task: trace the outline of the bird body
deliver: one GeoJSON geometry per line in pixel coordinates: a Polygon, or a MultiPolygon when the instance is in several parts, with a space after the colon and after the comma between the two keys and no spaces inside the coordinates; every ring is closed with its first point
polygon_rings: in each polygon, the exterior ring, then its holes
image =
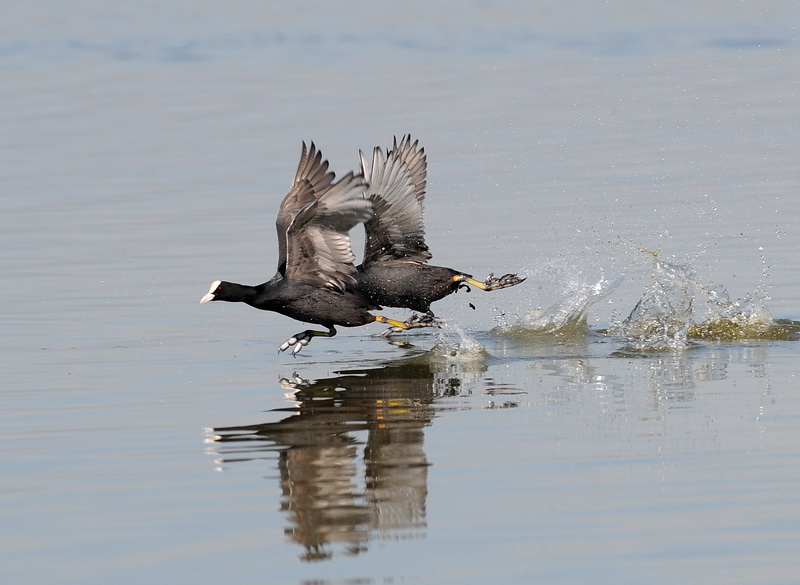
{"type": "Polygon", "coordinates": [[[368,299],[382,306],[407,308],[422,313],[429,313],[433,302],[440,300],[455,291],[462,284],[456,277],[463,276],[470,277],[450,268],[431,265],[413,260],[399,259],[392,259],[361,268],[356,276],[357,286],[368,299]]]}
{"type": "Polygon", "coordinates": [[[294,282],[284,279],[280,279],[255,286],[251,286],[221,281],[214,282],[210,294],[215,296],[212,300],[223,300],[231,302],[243,302],[255,308],[279,313],[299,321],[322,325],[329,328],[338,325],[349,327],[361,326],[374,322],[376,318],[367,311],[379,308],[359,295],[317,287],[300,282],[294,282]]]}

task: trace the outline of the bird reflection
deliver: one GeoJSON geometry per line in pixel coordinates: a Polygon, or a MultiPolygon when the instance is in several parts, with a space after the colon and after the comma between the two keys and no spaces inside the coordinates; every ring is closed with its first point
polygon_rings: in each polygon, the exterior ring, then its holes
{"type": "Polygon", "coordinates": [[[425,427],[431,424],[434,416],[433,401],[437,396],[459,394],[459,378],[449,371],[441,375],[430,363],[405,363],[381,368],[342,372],[333,378],[307,381],[297,375],[281,381],[284,387],[293,390],[297,406],[285,410],[290,414],[280,421],[239,427],[214,428],[215,438],[225,462],[240,460],[243,451],[255,457],[258,451],[277,451],[282,495],[281,509],[290,521],[285,534],[304,548],[301,560],[312,561],[333,557],[333,546],[342,546],[345,554],[357,554],[366,550],[369,539],[416,538],[423,536],[429,463],[423,448],[425,427]]]}

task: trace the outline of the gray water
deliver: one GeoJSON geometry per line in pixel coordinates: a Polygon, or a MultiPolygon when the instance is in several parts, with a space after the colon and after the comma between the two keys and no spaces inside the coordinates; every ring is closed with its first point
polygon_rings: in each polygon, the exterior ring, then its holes
{"type": "Polygon", "coordinates": [[[800,578],[800,417],[797,323],[800,318],[800,79],[797,2],[701,2],[381,3],[148,2],[129,5],[76,2],[6,3],[0,26],[2,355],[0,500],[3,580],[9,583],[258,583],[350,585],[397,583],[796,583],[800,578]],[[445,328],[385,340],[378,325],[341,331],[334,339],[316,339],[295,360],[275,348],[305,325],[248,306],[197,303],[216,278],[258,284],[275,271],[274,213],[292,178],[303,141],[315,141],[340,176],[357,165],[357,153],[408,132],[422,140],[430,159],[426,227],[434,262],[482,275],[517,271],[529,278],[521,286],[497,292],[461,291],[434,306],[445,328]]]}

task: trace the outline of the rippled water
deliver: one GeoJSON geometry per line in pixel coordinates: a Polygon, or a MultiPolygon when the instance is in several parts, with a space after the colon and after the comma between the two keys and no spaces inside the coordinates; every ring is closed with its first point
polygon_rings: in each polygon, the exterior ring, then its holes
{"type": "Polygon", "coordinates": [[[4,279],[1,497],[3,578],[14,583],[247,582],[342,585],[392,583],[796,583],[800,544],[800,401],[797,394],[800,316],[800,114],[796,2],[731,3],[705,0],[691,3],[502,3],[292,4],[178,2],[104,6],[86,2],[14,5],[0,24],[1,216],[0,263],[4,279]],[[412,131],[429,153],[427,232],[435,262],[482,276],[517,271],[529,277],[518,287],[490,293],[461,291],[435,305],[443,329],[380,338],[381,325],[343,330],[334,339],[315,339],[295,360],[275,348],[304,325],[244,306],[196,303],[216,278],[258,284],[275,272],[274,214],[293,176],[302,140],[314,140],[340,175],[357,166],[357,152],[412,131]]]}

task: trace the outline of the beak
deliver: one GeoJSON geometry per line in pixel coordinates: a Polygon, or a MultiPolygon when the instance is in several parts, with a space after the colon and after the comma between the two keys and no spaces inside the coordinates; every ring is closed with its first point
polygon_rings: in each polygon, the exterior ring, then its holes
{"type": "Polygon", "coordinates": [[[206,303],[210,301],[214,300],[215,296],[213,293],[209,292],[200,300],[200,304],[206,303]]]}

